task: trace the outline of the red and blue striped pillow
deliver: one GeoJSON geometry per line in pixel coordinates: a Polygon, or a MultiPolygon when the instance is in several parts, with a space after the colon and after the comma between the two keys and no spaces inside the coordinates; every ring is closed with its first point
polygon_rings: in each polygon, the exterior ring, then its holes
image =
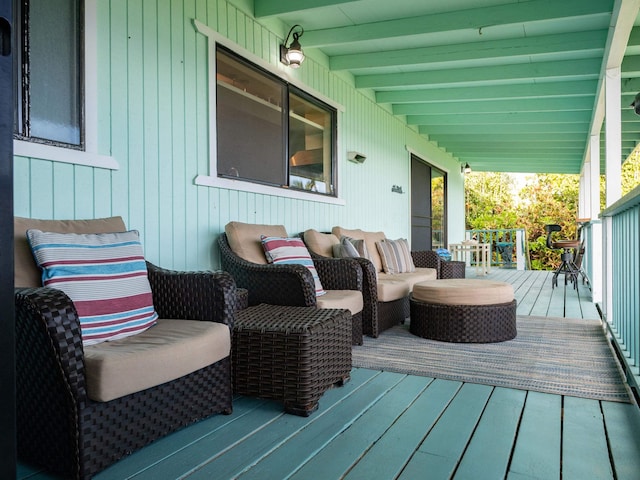
{"type": "Polygon", "coordinates": [[[85,346],[126,337],[142,332],[155,324],[158,317],[154,307],[142,246],[137,231],[94,234],[53,233],[32,229],[27,231],[27,237],[38,266],[42,269],[43,285],[61,290],[67,294],[73,302],[80,320],[83,342],[85,346]]]}
{"type": "Polygon", "coordinates": [[[271,263],[278,264],[299,264],[303,265],[309,269],[314,280],[316,297],[327,293],[323,288],[319,278],[318,274],[308,250],[301,238],[268,237],[261,234],[261,239],[267,260],[271,263]]]}

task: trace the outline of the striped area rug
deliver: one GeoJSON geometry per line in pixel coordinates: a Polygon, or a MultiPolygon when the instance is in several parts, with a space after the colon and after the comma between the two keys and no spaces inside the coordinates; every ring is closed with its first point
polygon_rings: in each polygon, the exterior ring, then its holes
{"type": "Polygon", "coordinates": [[[408,324],[396,326],[384,332],[376,339],[365,337],[363,346],[353,346],[353,366],[378,370],[384,370],[430,377],[601,400],[624,402],[629,402],[630,398],[615,356],[605,337],[600,321],[528,316],[518,316],[517,321],[518,334],[516,339],[504,342],[485,344],[458,344],[428,340],[412,335],[408,329],[408,324]]]}

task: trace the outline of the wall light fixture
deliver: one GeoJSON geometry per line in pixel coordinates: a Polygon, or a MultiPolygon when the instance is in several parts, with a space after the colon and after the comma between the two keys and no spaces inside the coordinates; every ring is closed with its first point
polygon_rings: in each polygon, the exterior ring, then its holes
{"type": "Polygon", "coordinates": [[[280,60],[283,64],[291,67],[292,68],[299,68],[305,57],[298,39],[303,35],[304,30],[301,26],[296,24],[290,30],[285,40],[284,44],[280,44],[280,60]],[[293,36],[293,40],[287,48],[287,44],[291,36],[293,36]]]}

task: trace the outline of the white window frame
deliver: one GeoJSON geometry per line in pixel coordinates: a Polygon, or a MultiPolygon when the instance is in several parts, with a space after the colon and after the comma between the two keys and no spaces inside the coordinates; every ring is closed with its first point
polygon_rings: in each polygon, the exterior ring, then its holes
{"type": "Polygon", "coordinates": [[[194,25],[197,31],[208,38],[208,79],[209,101],[208,105],[210,129],[209,134],[209,173],[205,175],[198,174],[194,180],[194,184],[204,186],[248,192],[338,205],[346,205],[345,201],[340,195],[340,166],[343,162],[343,156],[339,147],[341,135],[337,134],[336,145],[337,157],[334,163],[336,171],[337,196],[331,196],[254,183],[244,180],[240,180],[218,177],[217,172],[217,123],[216,100],[216,44],[221,44],[235,53],[324,102],[337,110],[335,131],[340,132],[340,117],[345,108],[332,100],[319,93],[314,91],[295,79],[261,59],[247,50],[230,41],[200,21],[194,19],[194,25]]]}
{"type": "Polygon", "coordinates": [[[13,144],[14,156],[40,159],[79,165],[115,170],[119,170],[119,164],[113,157],[98,153],[98,124],[97,59],[98,55],[97,40],[97,0],[84,0],[84,96],[83,100],[85,113],[85,150],[79,150],[14,139],[13,144]]]}

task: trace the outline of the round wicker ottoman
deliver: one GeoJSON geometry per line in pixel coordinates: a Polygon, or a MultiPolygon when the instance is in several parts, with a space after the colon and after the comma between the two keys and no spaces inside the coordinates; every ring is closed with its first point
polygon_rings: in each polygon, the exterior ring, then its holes
{"type": "Polygon", "coordinates": [[[460,343],[485,343],[506,341],[516,337],[516,301],[513,294],[513,288],[510,284],[488,280],[474,279],[443,279],[441,280],[421,282],[414,285],[410,301],[410,332],[421,337],[435,340],[460,343]]]}

